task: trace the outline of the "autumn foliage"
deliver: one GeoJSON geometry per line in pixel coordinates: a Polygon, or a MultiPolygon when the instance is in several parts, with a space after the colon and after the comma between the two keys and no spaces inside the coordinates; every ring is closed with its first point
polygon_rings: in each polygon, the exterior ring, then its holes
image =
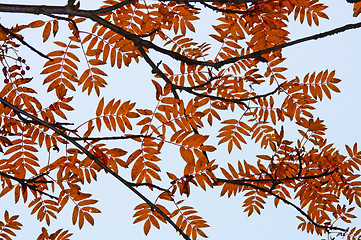
{"type": "MultiPolygon", "coordinates": [[[[0,4],[0,12],[34,13],[34,20],[26,24],[20,23],[8,28],[1,25],[0,42],[3,80],[0,91],[0,197],[11,194],[16,202],[24,202],[36,219],[49,225],[66,206],[72,206],[71,222],[81,228],[86,224],[93,225],[96,218],[98,199],[81,189],[107,174],[111,175],[139,197],[139,203],[134,210],[134,222],[142,226],[145,234],[165,223],[172,227],[185,239],[206,238],[208,224],[186,200],[192,197],[192,190],[198,187],[206,191],[221,188],[221,196],[238,196],[247,215],[261,214],[267,199],[274,199],[274,205],[284,204],[296,210],[300,230],[321,235],[345,236],[349,239],[360,239],[361,229],[352,225],[353,209],[361,207],[361,184],[359,172],[361,164],[361,153],[356,144],[339,149],[327,140],[325,122],[316,115],[315,104],[339,92],[337,73],[332,68],[289,79],[283,75],[287,68],[283,48],[303,42],[290,41],[287,22],[295,20],[310,26],[319,25],[321,19],[329,19],[324,10],[328,7],[317,0],[240,0],[230,3],[219,1],[161,1],[105,0],[101,9],[87,10],[70,0],[66,6],[36,6],[0,4]],[[147,109],[130,100],[122,99],[122,92],[114,100],[102,95],[102,91],[114,76],[108,74],[104,67],[127,68],[131,72],[132,66],[141,61],[146,62],[154,77],[150,80],[155,88],[143,89],[154,96],[153,108],[147,109]],[[206,9],[213,12],[216,20],[208,42],[201,42],[195,37],[201,12],[206,9]],[[241,155],[244,148],[253,141],[262,151],[251,159],[235,161],[216,157],[229,154],[241,155]],[[160,163],[170,161],[169,156],[162,154],[169,145],[174,151],[171,161],[180,161],[183,169],[176,169],[160,163]],[[28,72],[34,62],[31,57],[44,62],[40,75],[30,76],[28,72]],[[85,122],[74,122],[70,116],[83,108],[90,110],[85,122]],[[73,100],[79,94],[98,98],[96,106],[73,100]],[[37,47],[40,43],[52,41],[52,49],[44,54],[37,47]],[[18,50],[20,45],[29,48],[33,55],[28,59],[18,50]],[[146,188],[158,194],[156,199],[147,198],[141,191],[146,188]],[[26,35],[33,32],[37,34],[37,43],[27,41],[26,35]],[[291,129],[297,129],[297,133],[291,138],[287,132],[291,129]],[[120,169],[128,171],[130,177],[119,175],[120,169]],[[128,141],[122,148],[113,143],[128,141]],[[160,55],[164,60],[156,62],[160,55]],[[39,87],[41,80],[45,88],[39,87]]],[[[4,209],[4,220],[0,222],[0,239],[12,239],[21,228],[21,216],[12,216],[4,209]]],[[[51,234],[44,226],[36,239],[70,239],[71,233],[63,228],[51,234]]],[[[361,2],[355,2],[354,13],[355,18],[361,11],[361,2]]],[[[312,36],[302,41],[319,38],[312,36]]],[[[329,31],[325,36],[339,32],[329,31]]]]}

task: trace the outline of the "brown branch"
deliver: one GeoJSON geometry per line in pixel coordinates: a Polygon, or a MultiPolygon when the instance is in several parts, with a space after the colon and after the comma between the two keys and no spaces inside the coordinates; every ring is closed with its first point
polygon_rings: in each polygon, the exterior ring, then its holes
{"type": "Polygon", "coordinates": [[[202,5],[207,8],[211,9],[211,10],[220,12],[224,13],[228,13],[243,14],[248,13],[248,11],[230,10],[232,9],[224,9],[213,6],[205,2],[201,2],[202,5]]]}
{"type": "MultiPolygon", "coordinates": [[[[141,54],[148,64],[152,69],[152,72],[159,75],[166,83],[171,85],[171,90],[173,94],[176,99],[180,100],[180,98],[177,92],[176,91],[175,85],[172,82],[160,69],[157,63],[156,65],[152,59],[151,59],[143,48],[142,46],[138,46],[138,49],[141,54]]],[[[199,134],[198,130],[192,126],[187,118],[187,116],[186,119],[190,125],[192,129],[195,134],[199,134]]],[[[206,151],[202,150],[203,155],[205,156],[208,162],[209,162],[209,160],[208,155],[206,151]]],[[[187,115],[184,113],[185,116],[187,115]]]]}
{"type": "Polygon", "coordinates": [[[238,183],[255,182],[277,182],[278,184],[282,183],[286,181],[300,180],[311,179],[317,179],[326,176],[331,175],[337,171],[339,169],[337,168],[336,168],[331,171],[326,171],[320,174],[314,175],[298,176],[294,177],[290,177],[279,179],[272,178],[268,179],[240,179],[228,180],[230,184],[231,183],[238,184],[238,183]]]}
{"type": "Polygon", "coordinates": [[[52,195],[38,189],[33,185],[25,185],[30,188],[30,189],[45,195],[49,197],[50,198],[58,200],[58,197],[52,195]]]}
{"type": "Polygon", "coordinates": [[[273,91],[263,94],[257,95],[253,97],[244,98],[241,100],[246,101],[253,100],[266,97],[274,94],[282,87],[283,83],[279,85],[278,84],[277,89],[276,87],[273,91]]]}
{"type": "Polygon", "coordinates": [[[187,92],[197,96],[225,102],[229,102],[243,105],[244,106],[248,109],[250,108],[244,103],[245,101],[254,100],[259,98],[263,98],[268,96],[271,95],[275,94],[282,85],[281,83],[275,90],[274,90],[268,93],[263,94],[254,96],[252,97],[237,99],[229,99],[221,97],[205,94],[195,92],[194,90],[193,92],[194,87],[186,87],[172,84],[173,87],[177,89],[183,90],[187,92]]]}
{"type": "Polygon", "coordinates": [[[304,42],[312,40],[315,40],[326,37],[343,32],[349,30],[355,29],[361,27],[361,22],[358,23],[350,24],[345,25],[341,27],[335,28],[331,30],[316,34],[306,37],[302,38],[272,47],[261,50],[245,55],[237,57],[227,59],[223,61],[218,62],[216,62],[222,66],[226,64],[234,63],[240,60],[251,58],[256,58],[265,53],[266,53],[291,46],[304,42]]]}
{"type": "Polygon", "coordinates": [[[142,46],[137,46],[140,53],[145,60],[152,69],[152,72],[160,76],[166,83],[171,85],[172,87],[172,89],[171,90],[175,98],[179,100],[180,98],[178,94],[175,90],[174,85],[171,81],[159,68],[157,64],[156,65],[152,59],[151,59],[142,46]]]}
{"type": "Polygon", "coordinates": [[[244,106],[248,109],[249,107],[243,102],[247,100],[241,99],[230,99],[222,97],[211,95],[200,93],[196,92],[192,90],[187,87],[179,86],[180,85],[175,85],[175,88],[179,89],[184,90],[189,93],[200,97],[208,98],[214,100],[218,100],[224,102],[240,104],[244,106]]]}
{"type": "MultiPolygon", "coordinates": [[[[185,63],[189,65],[200,65],[209,66],[213,67],[217,69],[227,64],[235,63],[240,60],[251,58],[259,58],[262,54],[281,49],[301,43],[306,41],[315,40],[336,34],[349,30],[359,28],[361,27],[361,22],[353,24],[348,24],[342,27],[337,28],[321,33],[302,38],[272,47],[257,51],[250,54],[232,58],[217,62],[199,61],[200,60],[191,59],[176,52],[171,51],[160,47],[154,44],[150,41],[145,40],[141,39],[136,35],[129,32],[97,16],[95,18],[85,15],[82,17],[88,17],[94,21],[120,34],[128,39],[133,41],[138,45],[144,46],[145,48],[152,49],[159,52],[169,56],[177,60],[185,63]]],[[[1,3],[0,5],[0,12],[1,10],[1,3]]]]}
{"type": "Polygon", "coordinates": [[[48,59],[48,60],[52,60],[52,59],[41,52],[33,47],[24,40],[23,38],[12,32],[7,28],[0,24],[0,28],[5,32],[11,36],[16,39],[24,45],[26,46],[33,51],[42,57],[48,59]]]}
{"type": "Polygon", "coordinates": [[[331,226],[321,225],[317,223],[305,212],[299,207],[293,203],[284,198],[281,197],[271,191],[269,191],[267,192],[276,198],[277,198],[283,201],[285,204],[290,205],[294,208],[304,216],[315,226],[319,228],[325,229],[327,231],[332,230],[336,230],[344,232],[346,231],[346,229],[338,227],[331,226]]]}
{"type": "Polygon", "coordinates": [[[124,135],[126,136],[122,136],[104,137],[69,137],[72,139],[76,141],[97,140],[95,141],[108,140],[115,140],[130,139],[141,138],[145,138],[152,137],[149,135],[124,135]]]}
{"type": "Polygon", "coordinates": [[[204,83],[198,85],[192,86],[194,87],[189,87],[189,89],[195,89],[204,87],[208,85],[213,81],[218,79],[222,77],[220,76],[211,76],[209,80],[204,83]]]}
{"type": "Polygon", "coordinates": [[[215,3],[220,3],[222,4],[227,3],[238,4],[251,3],[255,3],[263,0],[160,0],[160,2],[167,2],[174,1],[178,3],[185,3],[187,1],[187,2],[198,3],[206,2],[215,3]]]}
{"type": "Polygon", "coordinates": [[[283,201],[285,204],[290,205],[295,209],[301,214],[306,217],[309,222],[310,222],[315,226],[319,228],[325,229],[327,231],[332,230],[336,230],[345,232],[347,230],[342,228],[331,226],[321,225],[316,222],[304,211],[299,207],[293,203],[284,198],[277,195],[278,194],[273,193],[273,191],[266,188],[261,187],[253,184],[247,183],[236,183],[232,180],[217,178],[217,182],[225,183],[229,183],[243,186],[247,186],[264,192],[269,194],[283,201]]]}
{"type": "Polygon", "coordinates": [[[103,14],[120,8],[135,1],[136,0],[124,0],[121,2],[108,7],[101,8],[99,9],[94,11],[95,14],[103,14]]]}
{"type": "MultiPolygon", "coordinates": [[[[25,13],[50,15],[48,14],[69,15],[83,17],[87,18],[121,35],[127,39],[133,41],[135,45],[144,47],[148,49],[152,49],[158,52],[169,56],[176,60],[181,61],[189,65],[201,65],[213,67],[217,69],[227,64],[235,63],[240,60],[251,58],[259,58],[260,55],[266,53],[298,44],[306,41],[315,40],[343,32],[347,30],[355,29],[361,27],[361,22],[353,24],[348,24],[342,27],[336,28],[332,30],[299,39],[265,49],[249,54],[224,60],[218,62],[198,61],[200,60],[191,59],[176,52],[162,48],[150,41],[142,39],[138,35],[131,33],[120,27],[98,16],[97,13],[102,9],[92,10],[86,10],[78,9],[74,6],[69,4],[62,6],[28,5],[4,4],[0,4],[0,12],[25,13]]],[[[260,0],[227,0],[223,3],[233,2],[234,3],[256,2],[260,0]]],[[[198,0],[193,0],[192,2],[200,1],[198,0]]],[[[215,0],[210,2],[219,2],[215,0]]]]}
{"type": "Polygon", "coordinates": [[[65,17],[58,16],[53,14],[45,14],[48,16],[52,18],[58,19],[59,20],[63,20],[68,22],[72,24],[76,32],[79,32],[79,30],[76,23],[73,19],[65,17]]]}
{"type": "Polygon", "coordinates": [[[153,188],[155,188],[162,191],[167,192],[168,190],[158,186],[154,184],[143,182],[145,183],[135,183],[129,182],[129,184],[135,187],[143,186],[147,186],[153,188]]]}
{"type": "Polygon", "coordinates": [[[328,171],[328,170],[320,174],[314,175],[300,176],[292,177],[281,179],[281,181],[286,181],[302,179],[302,180],[309,179],[315,179],[330,175],[331,175],[337,171],[339,169],[337,168],[333,169],[332,171],[328,171]]]}
{"type": "Polygon", "coordinates": [[[9,108],[13,110],[18,115],[23,115],[31,119],[35,123],[43,126],[50,129],[71,143],[75,146],[80,150],[103,169],[114,177],[145,202],[153,209],[163,216],[165,220],[171,224],[173,228],[181,234],[183,238],[187,240],[191,240],[176,224],[173,220],[172,220],[162,211],[146,197],[136,189],[127,181],[108,167],[94,155],[80,144],[74,140],[65,133],[53,125],[48,123],[29,113],[22,110],[0,97],[0,101],[4,106],[9,108]]]}
{"type": "Polygon", "coordinates": [[[58,199],[58,198],[41,190],[37,189],[35,185],[32,185],[35,183],[50,183],[53,181],[44,181],[40,180],[38,181],[34,178],[35,179],[29,178],[31,179],[26,179],[18,178],[14,176],[8,174],[1,171],[0,172],[0,176],[2,176],[12,180],[16,181],[23,186],[29,187],[30,189],[45,195],[53,199],[59,200],[58,199]],[[29,184],[32,183],[34,183],[33,184],[29,184]]]}

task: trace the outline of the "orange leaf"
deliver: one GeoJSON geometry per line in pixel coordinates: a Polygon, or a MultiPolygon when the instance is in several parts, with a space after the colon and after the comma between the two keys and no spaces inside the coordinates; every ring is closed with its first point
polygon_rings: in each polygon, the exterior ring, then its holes
{"type": "Polygon", "coordinates": [[[168,192],[164,192],[158,196],[160,197],[158,198],[170,201],[173,201],[173,199],[172,195],[168,192]]]}
{"type": "Polygon", "coordinates": [[[148,235],[149,232],[151,227],[151,224],[149,219],[147,219],[144,225],[144,231],[145,235],[148,235]]]}
{"type": "Polygon", "coordinates": [[[51,29],[51,22],[47,22],[45,25],[42,36],[43,38],[43,42],[47,41],[50,35],[51,29]]]}
{"type": "Polygon", "coordinates": [[[73,210],[72,218],[72,222],[74,226],[75,225],[77,221],[79,212],[79,210],[78,206],[75,206],[73,210]]]}
{"type": "Polygon", "coordinates": [[[180,146],[180,153],[182,157],[187,163],[191,165],[195,165],[195,161],[192,151],[182,146],[181,148],[180,146]]]}
{"type": "Polygon", "coordinates": [[[216,150],[217,149],[213,146],[209,145],[203,145],[205,146],[200,146],[199,149],[203,151],[212,152],[216,150]]]}
{"type": "Polygon", "coordinates": [[[104,104],[104,98],[102,98],[99,102],[98,106],[96,110],[96,116],[100,116],[103,110],[104,104]]]}
{"type": "Polygon", "coordinates": [[[37,20],[35,21],[30,23],[29,26],[32,28],[37,28],[42,26],[46,23],[45,22],[41,20],[37,20]]]}
{"type": "Polygon", "coordinates": [[[356,2],[354,5],[353,12],[354,10],[353,17],[357,17],[361,12],[361,2],[356,2]]]}
{"type": "Polygon", "coordinates": [[[162,97],[162,93],[163,94],[161,85],[157,82],[153,80],[152,81],[156,89],[156,98],[159,102],[161,95],[162,97]]]}

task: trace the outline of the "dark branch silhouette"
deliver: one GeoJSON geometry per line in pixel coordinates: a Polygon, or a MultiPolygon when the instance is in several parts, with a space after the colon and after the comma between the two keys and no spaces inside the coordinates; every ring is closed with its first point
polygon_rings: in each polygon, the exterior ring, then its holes
{"type": "Polygon", "coordinates": [[[223,179],[221,178],[217,178],[218,183],[228,183],[237,185],[250,187],[264,192],[269,194],[279,199],[285,203],[286,204],[291,206],[304,216],[309,221],[315,226],[319,228],[325,229],[326,231],[335,230],[342,231],[342,232],[346,231],[346,229],[329,225],[323,225],[319,224],[312,219],[308,214],[299,207],[293,203],[282,197],[274,193],[272,190],[262,187],[246,182],[234,182],[234,180],[223,179]]]}
{"type": "Polygon", "coordinates": [[[7,28],[0,24],[0,27],[1,29],[12,37],[16,39],[24,45],[26,46],[33,51],[42,57],[47,59],[50,60],[52,59],[50,58],[26,42],[23,38],[12,32],[7,28]]]}
{"type": "Polygon", "coordinates": [[[68,137],[75,141],[80,141],[93,140],[97,141],[108,140],[121,140],[128,139],[143,138],[147,138],[152,136],[142,135],[127,135],[125,136],[121,136],[103,137],[68,137]]]}
{"type": "Polygon", "coordinates": [[[136,190],[132,184],[127,181],[108,167],[94,155],[80,144],[74,140],[65,133],[54,126],[36,117],[29,113],[22,110],[0,97],[0,101],[4,106],[9,108],[13,110],[18,116],[23,115],[30,119],[34,123],[48,128],[62,137],[71,143],[85,154],[103,169],[114,177],[134,193],[145,202],[153,209],[163,216],[166,221],[170,223],[175,230],[181,234],[184,239],[191,240],[169,217],[154,204],[150,200],[137,190],[136,190]]]}
{"type": "Polygon", "coordinates": [[[52,183],[52,181],[36,180],[38,177],[26,179],[19,178],[0,171],[0,176],[6,177],[7,178],[16,181],[23,186],[26,187],[30,188],[32,190],[49,197],[50,198],[58,200],[58,198],[48,193],[38,189],[34,184],[37,183],[52,183]]]}
{"type": "Polygon", "coordinates": [[[216,62],[201,61],[189,58],[176,52],[162,48],[150,41],[142,39],[142,37],[129,32],[122,28],[102,18],[98,14],[101,9],[93,10],[85,10],[77,9],[74,5],[58,6],[30,5],[0,4],[0,12],[24,13],[49,15],[52,14],[78,16],[87,18],[121,35],[127,39],[133,41],[135,45],[154,50],[158,52],[169,56],[176,60],[183,62],[189,65],[201,65],[213,67],[217,69],[228,64],[234,63],[240,60],[252,58],[259,58],[262,54],[285,48],[291,46],[304,42],[318,39],[361,27],[361,22],[353,24],[349,24],[325,32],[302,38],[282,44],[278,45],[255,52],[237,57],[230,58],[222,61],[216,62]]]}

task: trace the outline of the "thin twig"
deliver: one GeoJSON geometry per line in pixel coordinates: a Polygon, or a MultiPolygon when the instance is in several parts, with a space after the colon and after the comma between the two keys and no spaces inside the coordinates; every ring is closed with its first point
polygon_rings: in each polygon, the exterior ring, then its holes
{"type": "Polygon", "coordinates": [[[57,197],[47,193],[41,190],[37,189],[35,185],[32,185],[35,183],[50,183],[53,181],[46,181],[38,180],[38,181],[34,179],[24,179],[18,178],[14,176],[8,174],[1,171],[0,172],[0,176],[7,177],[5,178],[11,179],[15,181],[16,181],[23,186],[29,187],[31,189],[41,194],[43,194],[53,199],[59,200],[58,199],[57,197]],[[29,184],[29,183],[33,183],[33,184],[29,184]]]}
{"type": "MultiPolygon", "coordinates": [[[[169,56],[176,60],[181,61],[189,65],[200,65],[213,67],[217,69],[228,64],[234,63],[240,60],[252,58],[259,58],[260,55],[273,51],[295,45],[306,41],[315,40],[343,32],[349,30],[359,28],[361,27],[361,22],[352,24],[350,24],[321,33],[299,39],[278,45],[245,55],[231,58],[218,62],[202,61],[191,59],[181,54],[158,46],[151,41],[145,40],[135,34],[131,33],[120,27],[102,18],[98,14],[102,9],[94,10],[87,10],[77,9],[73,6],[55,6],[33,5],[0,4],[0,12],[11,12],[35,14],[41,14],[48,15],[46,14],[70,15],[74,16],[85,17],[121,35],[127,39],[133,41],[138,46],[142,46],[148,49],[152,49],[158,52],[169,56]]],[[[260,0],[232,0],[233,3],[256,2],[260,0]]],[[[194,2],[200,0],[191,0],[188,2],[194,2]]],[[[210,0],[209,2],[219,2],[215,0],[214,1],[210,0]]],[[[221,1],[225,3],[229,1],[221,1]]]]}
{"type": "Polygon", "coordinates": [[[178,94],[175,90],[174,85],[171,81],[159,68],[148,55],[142,46],[138,46],[138,49],[140,53],[145,60],[152,69],[152,73],[153,72],[161,77],[166,83],[171,85],[172,87],[171,91],[176,99],[180,99],[178,94]]]}
{"type": "Polygon", "coordinates": [[[341,27],[335,28],[331,30],[316,34],[298,39],[293,41],[287,42],[283,44],[278,45],[255,52],[241,56],[227,59],[223,61],[217,62],[218,63],[222,66],[226,64],[234,63],[240,60],[242,60],[250,58],[256,58],[265,53],[271,52],[276,50],[281,49],[295,45],[301,43],[312,40],[316,40],[318,39],[327,37],[336,34],[349,30],[355,29],[361,27],[361,22],[357,22],[359,23],[349,24],[345,25],[341,27]]]}
{"type": "Polygon", "coordinates": [[[290,205],[300,213],[307,218],[307,220],[313,224],[315,226],[319,228],[325,229],[326,231],[328,230],[332,230],[345,231],[347,230],[342,228],[331,226],[321,225],[316,222],[304,211],[299,207],[293,203],[284,198],[277,195],[278,194],[273,193],[273,191],[266,188],[261,187],[250,183],[246,183],[242,182],[236,183],[231,180],[225,179],[217,178],[217,182],[225,183],[229,183],[243,186],[247,186],[264,192],[269,194],[281,200],[288,205],[290,205]]]}
{"type": "Polygon", "coordinates": [[[52,59],[41,52],[30,45],[26,42],[25,41],[23,38],[12,32],[7,28],[5,27],[1,24],[0,23],[0,27],[3,31],[7,33],[14,38],[15,38],[30,49],[42,57],[48,59],[48,60],[52,60],[52,59]]]}
{"type": "MultiPolygon", "coordinates": [[[[152,72],[159,75],[166,83],[171,85],[171,90],[173,94],[176,99],[180,100],[180,98],[177,92],[176,91],[175,85],[172,82],[160,69],[158,65],[159,64],[155,64],[152,59],[151,59],[143,48],[142,46],[138,46],[138,49],[141,54],[148,64],[152,69],[152,72]]],[[[198,130],[192,126],[192,125],[189,121],[185,113],[184,114],[185,118],[186,116],[186,121],[188,122],[192,129],[195,134],[199,134],[198,130]]],[[[202,150],[203,155],[205,156],[208,162],[209,162],[209,160],[208,155],[206,151],[202,150]]]]}
{"type": "Polygon", "coordinates": [[[76,32],[77,32],[78,34],[79,30],[76,23],[73,19],[65,17],[58,16],[53,14],[46,14],[47,16],[60,20],[62,20],[70,22],[73,26],[76,32]]]}
{"type": "Polygon", "coordinates": [[[336,168],[331,171],[326,171],[320,174],[314,175],[309,175],[297,177],[290,177],[279,179],[275,178],[265,179],[249,179],[251,178],[244,179],[240,179],[228,180],[228,183],[239,184],[239,183],[254,182],[277,182],[278,184],[283,183],[289,181],[300,180],[313,179],[317,179],[326,176],[331,175],[337,171],[339,169],[337,168],[336,168]]]}
{"type": "Polygon", "coordinates": [[[25,116],[29,118],[34,122],[39,125],[41,125],[50,129],[56,133],[60,136],[67,140],[75,146],[80,150],[103,169],[109,173],[123,184],[140,198],[145,202],[153,209],[159,213],[167,222],[171,224],[173,228],[181,234],[183,238],[187,240],[191,240],[181,228],[176,225],[176,223],[171,220],[168,215],[161,210],[146,197],[136,189],[127,181],[107,166],[94,155],[80,144],[74,140],[65,133],[54,126],[48,123],[29,113],[22,110],[0,97],[0,102],[6,107],[11,109],[19,115],[20,114],[25,116]]]}
{"type": "Polygon", "coordinates": [[[117,140],[128,139],[143,138],[147,138],[151,136],[145,135],[124,135],[126,136],[122,136],[104,137],[70,137],[72,140],[79,141],[93,140],[97,141],[106,140],[117,140]]]}
{"type": "Polygon", "coordinates": [[[101,8],[97,10],[94,11],[95,14],[103,14],[120,8],[135,1],[136,0],[125,0],[121,2],[108,7],[101,8]]]}
{"type": "Polygon", "coordinates": [[[197,10],[197,11],[201,10],[201,9],[194,6],[190,4],[188,0],[184,0],[184,4],[191,9],[197,10]]]}
{"type": "Polygon", "coordinates": [[[152,188],[156,188],[157,189],[165,192],[168,191],[168,190],[158,186],[154,184],[143,182],[145,183],[135,183],[129,182],[129,184],[135,187],[143,186],[147,186],[152,188]]]}
{"type": "Polygon", "coordinates": [[[210,9],[216,11],[224,13],[228,13],[243,14],[250,12],[248,11],[243,11],[227,9],[224,9],[213,6],[205,2],[201,1],[200,3],[205,7],[210,9]]]}

